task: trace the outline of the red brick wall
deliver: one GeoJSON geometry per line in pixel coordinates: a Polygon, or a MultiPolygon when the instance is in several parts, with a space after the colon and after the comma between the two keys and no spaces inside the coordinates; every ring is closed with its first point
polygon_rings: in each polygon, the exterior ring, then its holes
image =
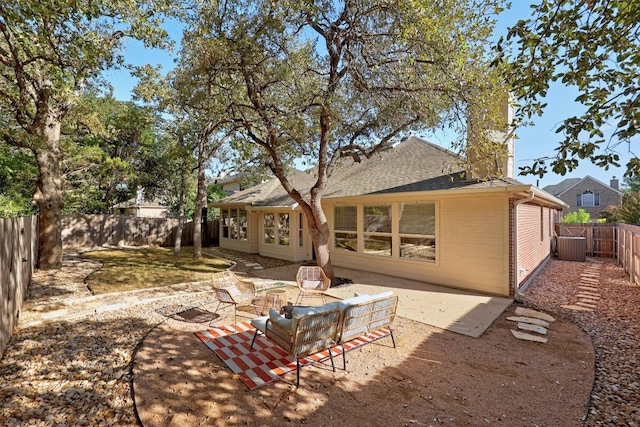
{"type": "Polygon", "coordinates": [[[518,223],[518,261],[516,275],[518,285],[524,281],[551,253],[551,248],[553,224],[559,217],[558,211],[545,207],[538,206],[533,204],[522,204],[517,207],[518,223]]]}
{"type": "Polygon", "coordinates": [[[581,208],[590,214],[591,221],[597,220],[600,216],[600,211],[611,205],[621,205],[621,194],[610,187],[592,179],[587,178],[557,197],[569,205],[568,209],[564,211],[564,215],[572,212],[577,211],[581,208]],[[589,207],[581,206],[577,206],[577,196],[584,193],[586,190],[599,195],[600,202],[599,206],[593,206],[589,207]]]}

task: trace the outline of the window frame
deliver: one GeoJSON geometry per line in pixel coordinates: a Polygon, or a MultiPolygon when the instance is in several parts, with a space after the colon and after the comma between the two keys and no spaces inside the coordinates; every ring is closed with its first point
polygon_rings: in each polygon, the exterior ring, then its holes
{"type": "Polygon", "coordinates": [[[363,254],[388,257],[392,257],[394,244],[393,231],[393,222],[394,218],[393,211],[393,203],[372,203],[362,205],[362,229],[363,243],[362,248],[363,254]],[[368,243],[374,243],[378,244],[381,242],[389,246],[381,250],[378,248],[367,248],[368,243]],[[375,217],[382,218],[382,221],[370,222],[375,217]],[[375,211],[379,211],[387,215],[376,215],[375,211]],[[372,225],[376,225],[376,230],[368,230],[372,225]]]}
{"type": "Polygon", "coordinates": [[[221,236],[222,238],[230,240],[247,241],[248,237],[248,213],[246,209],[241,207],[220,208],[221,236]]]}
{"type": "Polygon", "coordinates": [[[333,232],[333,248],[338,251],[353,252],[359,253],[358,246],[359,248],[358,239],[359,241],[358,232],[358,204],[338,204],[333,207],[334,218],[332,234],[333,232]],[[343,217],[349,219],[353,219],[353,224],[348,224],[352,227],[342,227],[338,228],[336,224],[339,222],[337,210],[342,208],[351,210],[355,210],[355,217],[352,212],[348,217],[343,217]],[[346,244],[338,244],[339,239],[346,244]],[[355,244],[350,245],[346,242],[355,242],[355,244]]]}
{"type": "Polygon", "coordinates": [[[281,212],[271,211],[263,213],[262,222],[262,243],[266,245],[271,245],[279,247],[291,247],[291,216],[289,212],[281,212]],[[269,227],[267,221],[270,217],[271,224],[269,227]],[[287,217],[283,224],[283,217],[287,217]],[[286,227],[282,226],[286,223],[286,227]]]}
{"type": "Polygon", "coordinates": [[[422,201],[404,201],[337,204],[333,206],[332,236],[333,244],[332,250],[342,253],[354,253],[359,255],[398,260],[434,264],[438,263],[437,247],[438,235],[438,200],[424,200],[422,201]],[[407,230],[405,223],[405,232],[401,232],[402,210],[406,204],[417,205],[427,205],[424,215],[429,215],[424,220],[418,219],[418,225],[421,221],[427,224],[421,233],[419,224],[415,230],[407,230]],[[373,238],[380,242],[385,240],[387,247],[381,251],[367,250],[367,240],[373,238]],[[341,219],[339,209],[351,209],[351,214],[356,213],[355,230],[353,220],[345,221],[345,215],[341,219]],[[377,207],[383,207],[383,216],[389,217],[381,220],[375,218],[375,213],[370,212],[377,207]],[[413,253],[419,255],[411,257],[406,255],[407,245],[415,245],[416,249],[413,253]],[[376,222],[384,224],[381,228],[376,222]],[[348,221],[352,223],[345,226],[348,221]]]}
{"type": "Polygon", "coordinates": [[[398,219],[398,245],[399,249],[398,258],[400,259],[420,262],[437,263],[437,202],[433,201],[420,201],[418,202],[399,202],[397,206],[410,204],[415,205],[427,205],[432,206],[433,214],[433,234],[423,233],[412,233],[402,232],[402,218],[405,206],[403,206],[403,212],[399,212],[398,219]],[[424,240],[429,239],[433,239],[433,257],[423,258],[416,258],[405,256],[403,256],[403,238],[408,239],[419,239],[424,240]]]}

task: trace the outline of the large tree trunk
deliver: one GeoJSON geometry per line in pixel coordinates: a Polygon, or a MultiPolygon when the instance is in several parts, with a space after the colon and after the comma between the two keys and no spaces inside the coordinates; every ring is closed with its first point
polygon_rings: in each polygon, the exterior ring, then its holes
{"type": "Polygon", "coordinates": [[[51,269],[60,269],[62,265],[62,233],[61,216],[64,200],[62,191],[61,164],[63,156],[60,147],[60,122],[51,119],[44,123],[41,132],[41,145],[38,145],[33,149],[39,169],[37,189],[33,199],[39,204],[39,253],[38,268],[46,270],[51,269]]]}
{"type": "Polygon", "coordinates": [[[207,158],[205,154],[206,150],[206,139],[203,138],[200,145],[198,160],[198,169],[197,188],[196,203],[194,215],[193,234],[194,241],[193,252],[193,259],[202,259],[202,213],[206,200],[206,188],[205,173],[207,158]]]}
{"type": "Polygon", "coordinates": [[[178,212],[179,222],[176,231],[176,235],[174,243],[173,254],[177,258],[180,254],[182,237],[184,225],[184,220],[186,184],[186,180],[184,168],[182,168],[180,178],[179,200],[178,203],[178,212]]]}
{"type": "Polygon", "coordinates": [[[309,211],[305,211],[311,236],[315,251],[317,264],[321,267],[327,276],[335,283],[335,275],[330,257],[329,244],[330,231],[327,220],[321,205],[321,199],[318,194],[310,200],[309,211]]]}

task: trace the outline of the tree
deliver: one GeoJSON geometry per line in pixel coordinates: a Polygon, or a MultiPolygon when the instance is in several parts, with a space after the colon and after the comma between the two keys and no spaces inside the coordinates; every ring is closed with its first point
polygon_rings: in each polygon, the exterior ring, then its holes
{"type": "Polygon", "coordinates": [[[144,2],[119,0],[83,2],[70,2],[66,0],[6,0],[0,7],[0,126],[0,138],[9,145],[30,150],[33,154],[39,171],[34,198],[39,208],[39,267],[43,269],[61,268],[62,260],[61,213],[64,206],[61,165],[65,154],[60,142],[61,122],[86,86],[96,81],[102,70],[122,64],[123,60],[119,53],[124,37],[142,40],[147,46],[162,46],[167,33],[160,27],[158,15],[171,7],[171,2],[163,0],[149,0],[144,2]]]}
{"type": "Polygon", "coordinates": [[[640,192],[629,189],[624,191],[622,196],[621,205],[609,206],[604,209],[600,212],[600,216],[605,219],[606,222],[613,223],[640,224],[640,192]]]}
{"type": "Polygon", "coordinates": [[[151,198],[164,192],[169,175],[168,143],[162,128],[163,122],[157,113],[149,108],[143,108],[130,101],[118,101],[110,95],[103,96],[87,91],[76,103],[63,120],[61,144],[66,155],[62,170],[63,193],[65,202],[64,213],[107,213],[113,204],[132,198],[138,188],[144,188],[146,197],[151,198]]]}
{"type": "MultiPolygon", "coordinates": [[[[509,63],[507,78],[519,103],[515,117],[523,123],[534,116],[541,115],[546,106],[545,98],[554,82],[573,87],[580,93],[574,100],[585,108],[581,114],[565,118],[556,130],[563,138],[556,149],[557,155],[535,161],[532,165],[521,168],[523,174],[535,174],[541,177],[548,172],[548,163],[553,172],[563,175],[577,167],[583,158],[601,167],[619,166],[621,145],[633,152],[632,143],[637,140],[640,125],[640,2],[624,0],[541,0],[539,4],[532,7],[532,17],[518,22],[498,44],[497,48],[502,60],[509,63]],[[611,134],[606,133],[607,128],[614,129],[611,134]]],[[[640,174],[640,159],[634,154],[627,164],[625,176],[640,174]]]]}
{"type": "Polygon", "coordinates": [[[18,216],[31,215],[34,213],[34,207],[30,201],[34,192],[35,182],[34,178],[37,174],[36,166],[29,152],[25,150],[6,145],[0,141],[0,218],[14,217],[18,216]]]}
{"type": "Polygon", "coordinates": [[[578,211],[571,212],[563,217],[563,223],[577,223],[581,224],[584,223],[588,223],[590,219],[590,214],[583,209],[579,209],[578,211]]]}
{"type": "Polygon", "coordinates": [[[475,127],[478,136],[489,140],[488,132],[481,131],[481,125],[495,129],[496,119],[492,112],[502,90],[496,70],[489,70],[485,49],[494,23],[486,14],[496,6],[492,1],[454,1],[430,2],[403,0],[393,2],[308,0],[283,2],[234,0],[212,2],[202,7],[186,34],[200,41],[198,60],[219,92],[224,108],[241,128],[244,139],[237,146],[246,160],[251,159],[258,165],[267,165],[293,200],[300,206],[306,217],[318,262],[329,277],[334,278],[329,252],[329,227],[320,201],[332,170],[347,156],[357,160],[375,155],[391,145],[392,141],[403,133],[441,126],[454,128],[462,138],[466,135],[466,122],[469,110],[484,120],[475,127]],[[315,166],[315,183],[309,189],[295,188],[286,176],[294,159],[301,157],[315,166]]]}
{"type": "MultiPolygon", "coordinates": [[[[199,38],[185,33],[182,42],[182,48],[176,69],[163,78],[157,70],[146,67],[139,70],[138,74],[141,78],[141,83],[135,88],[136,96],[148,103],[152,103],[172,116],[178,129],[180,144],[189,143],[196,160],[196,190],[193,217],[194,226],[193,231],[193,258],[199,260],[202,256],[202,223],[207,220],[202,216],[207,202],[206,170],[210,160],[216,151],[234,136],[236,127],[231,116],[225,112],[225,105],[221,99],[215,76],[201,71],[199,38]]],[[[181,221],[174,248],[175,255],[179,253],[179,236],[181,232],[181,221]]],[[[184,198],[179,202],[184,214],[184,198]]]]}

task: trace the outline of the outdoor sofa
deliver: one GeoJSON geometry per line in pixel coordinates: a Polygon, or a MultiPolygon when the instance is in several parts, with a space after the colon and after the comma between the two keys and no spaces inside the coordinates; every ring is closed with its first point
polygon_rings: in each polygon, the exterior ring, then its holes
{"type": "Polygon", "coordinates": [[[361,336],[370,334],[387,327],[395,349],[395,340],[390,326],[395,317],[399,298],[390,291],[374,295],[359,295],[348,299],[326,303],[322,305],[313,307],[295,306],[291,311],[291,318],[286,318],[274,309],[270,309],[269,315],[253,319],[251,323],[256,330],[251,344],[252,348],[256,338],[260,333],[285,350],[296,360],[297,370],[296,386],[299,386],[299,359],[324,350],[328,350],[334,372],[335,368],[331,348],[337,345],[342,346],[343,366],[346,371],[345,343],[361,336]]]}

